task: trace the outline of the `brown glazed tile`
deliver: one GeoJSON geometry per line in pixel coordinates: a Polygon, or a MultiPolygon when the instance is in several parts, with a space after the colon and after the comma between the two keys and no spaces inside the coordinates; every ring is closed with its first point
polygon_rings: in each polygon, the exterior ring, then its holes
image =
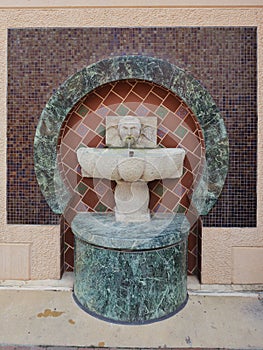
{"type": "Polygon", "coordinates": [[[198,241],[197,236],[193,234],[193,228],[191,228],[191,230],[192,234],[190,236],[189,234],[188,243],[188,248],[191,252],[192,251],[196,250],[198,241]]]}
{"type": "Polygon", "coordinates": [[[153,180],[155,181],[148,182],[148,186],[149,190],[153,190],[155,187],[161,183],[161,180],[153,180]]]}
{"type": "Polygon", "coordinates": [[[111,90],[114,85],[110,83],[97,88],[96,90],[96,94],[100,96],[103,100],[106,97],[111,90]]]}
{"type": "Polygon", "coordinates": [[[74,235],[71,230],[70,228],[69,231],[68,229],[65,235],[65,243],[69,246],[73,248],[74,248],[74,235]]]}
{"type": "MultiPolygon", "coordinates": [[[[95,192],[97,193],[101,196],[103,196],[109,189],[109,187],[104,184],[102,180],[98,182],[94,187],[95,192]]],[[[110,188],[111,190],[111,187],[110,188]]]]}
{"type": "Polygon", "coordinates": [[[189,149],[192,153],[195,150],[200,143],[199,139],[193,134],[189,132],[184,138],[181,143],[181,144],[184,148],[189,149]]]}
{"type": "Polygon", "coordinates": [[[108,179],[103,179],[103,183],[108,187],[112,189],[114,191],[116,187],[116,183],[115,181],[107,180],[108,179]]]}
{"type": "Polygon", "coordinates": [[[72,128],[70,128],[66,125],[63,132],[62,137],[64,141],[64,138],[71,129],[72,128]]]}
{"type": "Polygon", "coordinates": [[[138,107],[134,106],[134,103],[132,109],[134,109],[134,111],[130,111],[129,112],[129,116],[133,116],[137,117],[138,115],[135,111],[137,108],[138,107]]]}
{"type": "MultiPolygon", "coordinates": [[[[158,105],[159,107],[162,101],[162,99],[158,97],[154,94],[151,91],[144,100],[144,103],[148,105],[148,109],[150,104],[150,106],[152,105],[157,107],[158,105]]],[[[150,109],[152,110],[151,106],[150,109]]]]}
{"type": "Polygon", "coordinates": [[[82,177],[82,182],[88,187],[92,189],[94,189],[94,186],[95,188],[97,182],[95,181],[96,179],[84,177],[83,179],[82,177]]]}
{"type": "Polygon", "coordinates": [[[179,179],[165,179],[161,182],[163,182],[163,185],[165,189],[170,189],[172,192],[173,190],[177,185],[179,181],[179,179]]]}
{"type": "Polygon", "coordinates": [[[196,256],[192,254],[192,253],[188,251],[188,271],[192,274],[194,273],[197,266],[196,257],[196,256]]]}
{"type": "Polygon", "coordinates": [[[103,138],[96,133],[90,130],[82,141],[84,145],[91,147],[96,147],[100,144],[103,139],[103,138]]]}
{"type": "Polygon", "coordinates": [[[185,167],[193,172],[200,163],[200,157],[195,156],[194,154],[188,151],[186,154],[184,161],[184,165],[185,167]]]}
{"type": "Polygon", "coordinates": [[[72,189],[75,189],[79,182],[80,182],[81,178],[79,174],[75,171],[71,169],[68,169],[67,174],[66,172],[66,177],[71,186],[72,189]]]}
{"type": "Polygon", "coordinates": [[[70,265],[72,267],[74,267],[74,253],[73,248],[69,247],[68,245],[67,248],[65,252],[65,260],[69,266],[70,265]]]}
{"type": "Polygon", "coordinates": [[[72,113],[70,117],[71,118],[68,118],[67,126],[70,128],[75,128],[81,123],[82,119],[82,117],[81,117],[75,113],[72,113]]]}
{"type": "Polygon", "coordinates": [[[87,204],[92,208],[94,208],[97,204],[99,200],[98,196],[95,191],[94,191],[91,189],[89,189],[86,193],[83,198],[83,202],[87,204]]]}
{"type": "Polygon", "coordinates": [[[152,88],[152,92],[154,93],[163,100],[163,98],[164,100],[169,93],[169,90],[166,89],[159,86],[155,86],[152,88]]]}
{"type": "Polygon", "coordinates": [[[194,133],[198,139],[202,138],[202,136],[200,136],[200,130],[197,129],[194,133]]]}
{"type": "Polygon", "coordinates": [[[64,143],[64,139],[60,144],[58,148],[59,148],[58,153],[59,157],[61,158],[59,159],[62,159],[68,151],[69,150],[69,146],[68,145],[64,143]]]}
{"type": "Polygon", "coordinates": [[[186,192],[183,196],[183,197],[180,198],[180,204],[184,206],[186,208],[188,208],[190,204],[190,200],[187,193],[186,192]]]}
{"type": "Polygon", "coordinates": [[[105,106],[109,106],[119,104],[122,102],[122,98],[117,95],[111,91],[106,98],[103,103],[105,106]]]}
{"type": "Polygon", "coordinates": [[[200,158],[203,156],[201,155],[205,153],[204,152],[202,148],[201,143],[199,143],[199,144],[196,149],[195,149],[193,153],[196,157],[200,158]]]}
{"type": "Polygon", "coordinates": [[[81,200],[82,197],[76,190],[72,195],[70,200],[68,204],[68,207],[70,207],[75,210],[75,208],[81,200]]]}
{"type": "Polygon", "coordinates": [[[189,116],[188,114],[184,120],[184,122],[186,125],[183,124],[183,126],[187,127],[189,129],[193,132],[195,132],[197,128],[197,121],[195,121],[195,118],[193,114],[189,114],[189,116]]]}
{"type": "Polygon", "coordinates": [[[92,139],[89,143],[89,147],[95,147],[93,148],[100,146],[105,146],[105,144],[103,140],[104,140],[103,137],[102,137],[98,135],[92,139]]]}
{"type": "Polygon", "coordinates": [[[178,196],[169,190],[167,190],[163,196],[160,201],[161,204],[170,210],[173,210],[176,206],[179,203],[180,199],[178,196]]]}
{"type": "Polygon", "coordinates": [[[182,182],[178,180],[176,185],[173,189],[173,193],[174,193],[181,198],[187,190],[186,189],[181,183],[182,182]]]}
{"type": "Polygon", "coordinates": [[[187,170],[183,176],[182,180],[181,181],[182,185],[186,188],[188,189],[191,188],[193,181],[194,178],[192,173],[191,172],[187,170]]]}
{"type": "Polygon", "coordinates": [[[164,147],[169,148],[177,147],[180,142],[180,139],[175,135],[171,133],[169,133],[162,139],[161,143],[164,147]]]}
{"type": "Polygon", "coordinates": [[[149,207],[151,211],[156,205],[159,201],[160,200],[159,196],[158,196],[155,194],[151,192],[150,194],[149,207]]]}
{"type": "Polygon", "coordinates": [[[114,86],[113,91],[114,92],[122,98],[124,99],[130,91],[131,91],[132,87],[128,82],[124,81],[120,81],[114,86]]]}
{"type": "Polygon", "coordinates": [[[65,271],[69,272],[73,272],[74,271],[74,267],[71,266],[66,263],[68,262],[65,262],[65,271]]]}
{"type": "Polygon", "coordinates": [[[71,150],[72,149],[69,149],[65,156],[62,158],[62,162],[67,165],[73,169],[75,169],[78,163],[77,156],[76,152],[71,150]]]}
{"type": "Polygon", "coordinates": [[[87,97],[83,102],[88,108],[94,111],[100,106],[103,100],[101,97],[94,93],[89,93],[87,97]]]}
{"type": "Polygon", "coordinates": [[[73,208],[69,207],[67,207],[67,208],[63,214],[68,223],[71,225],[71,223],[76,215],[77,214],[75,210],[73,208]]]}
{"type": "Polygon", "coordinates": [[[163,125],[170,130],[173,131],[180,125],[181,121],[181,119],[177,117],[176,116],[176,115],[170,112],[169,112],[162,122],[162,126],[163,125]]]}
{"type": "Polygon", "coordinates": [[[114,209],[115,205],[114,194],[112,190],[110,188],[103,196],[101,199],[101,202],[105,205],[112,210],[114,209]]]}
{"type": "Polygon", "coordinates": [[[79,145],[81,141],[81,137],[76,133],[72,130],[69,130],[69,131],[65,137],[63,139],[63,143],[67,145],[72,149],[74,150],[79,145]]]}
{"type": "Polygon", "coordinates": [[[83,119],[83,123],[90,128],[90,129],[95,130],[102,121],[102,117],[99,116],[95,113],[90,113],[83,119]]]}
{"type": "Polygon", "coordinates": [[[127,96],[124,101],[127,102],[142,102],[142,98],[135,94],[136,93],[130,92],[127,96]]]}
{"type": "Polygon", "coordinates": [[[138,83],[133,87],[132,91],[138,95],[142,98],[144,99],[148,94],[152,88],[152,85],[150,84],[146,84],[148,83],[144,84],[138,83]]]}
{"type": "Polygon", "coordinates": [[[72,231],[71,230],[70,226],[64,217],[63,215],[64,229],[66,234],[68,231],[72,231]]]}
{"type": "Polygon", "coordinates": [[[181,100],[173,95],[172,94],[168,94],[166,98],[162,101],[163,106],[164,106],[173,112],[175,112],[177,110],[181,103],[181,100]]]}

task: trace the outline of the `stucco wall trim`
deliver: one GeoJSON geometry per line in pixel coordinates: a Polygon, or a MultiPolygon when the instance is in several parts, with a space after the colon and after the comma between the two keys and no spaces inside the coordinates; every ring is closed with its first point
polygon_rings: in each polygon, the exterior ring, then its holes
{"type": "Polygon", "coordinates": [[[232,0],[230,5],[228,0],[221,0],[219,5],[218,0],[199,0],[197,5],[195,0],[133,0],[132,3],[127,0],[100,0],[99,3],[95,0],[89,0],[88,5],[86,0],[77,0],[73,2],[70,0],[46,0],[45,2],[42,0],[1,0],[0,9],[4,8],[8,9],[17,8],[77,8],[81,7],[86,8],[109,8],[113,7],[126,8],[163,8],[167,7],[174,8],[203,8],[201,7],[210,8],[241,8],[245,7],[248,8],[263,7],[262,0],[232,0]]]}

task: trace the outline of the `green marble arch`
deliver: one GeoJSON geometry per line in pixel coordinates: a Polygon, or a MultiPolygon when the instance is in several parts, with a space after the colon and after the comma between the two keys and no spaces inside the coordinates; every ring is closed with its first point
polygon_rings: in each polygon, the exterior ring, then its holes
{"type": "Polygon", "coordinates": [[[214,101],[205,88],[192,76],[171,63],[156,58],[144,56],[119,56],[100,61],[82,69],[65,81],[52,96],[41,114],[34,140],[34,150],[35,172],[41,190],[50,208],[56,213],[63,213],[70,197],[58,171],[57,160],[57,143],[61,126],[67,115],[74,105],[85,95],[101,85],[114,81],[126,79],[136,79],[149,81],[160,85],[170,90],[184,100],[194,113],[202,129],[206,147],[206,161],[202,177],[192,197],[192,203],[201,215],[206,215],[216,202],[223,187],[228,169],[228,157],[229,151],[227,134],[224,122],[214,101]]]}

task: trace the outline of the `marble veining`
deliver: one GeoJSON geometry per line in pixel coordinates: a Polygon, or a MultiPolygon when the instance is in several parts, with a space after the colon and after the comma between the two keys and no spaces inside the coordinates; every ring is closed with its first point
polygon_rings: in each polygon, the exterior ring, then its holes
{"type": "Polygon", "coordinates": [[[130,252],[99,248],[77,238],[75,252],[75,277],[74,294],[76,299],[85,311],[107,320],[119,323],[138,324],[154,322],[174,313],[184,305],[187,299],[187,287],[186,260],[187,244],[185,240],[171,247],[155,250],[130,252]]]}

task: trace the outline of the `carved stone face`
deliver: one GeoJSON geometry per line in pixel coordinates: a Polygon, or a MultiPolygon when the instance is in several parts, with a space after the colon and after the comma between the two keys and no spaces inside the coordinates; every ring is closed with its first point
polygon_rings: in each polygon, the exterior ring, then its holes
{"type": "Polygon", "coordinates": [[[129,116],[131,117],[125,117],[121,118],[118,125],[118,129],[119,135],[121,139],[125,144],[130,145],[135,144],[137,141],[140,135],[141,131],[141,124],[139,119],[135,117],[129,116]]]}

